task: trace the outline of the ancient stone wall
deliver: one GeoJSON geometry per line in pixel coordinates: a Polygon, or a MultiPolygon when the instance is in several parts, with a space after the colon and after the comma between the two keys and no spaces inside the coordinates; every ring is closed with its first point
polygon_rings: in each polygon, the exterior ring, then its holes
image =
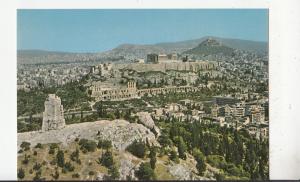
{"type": "Polygon", "coordinates": [[[157,71],[165,72],[169,70],[184,71],[189,71],[196,72],[200,70],[211,70],[216,68],[217,67],[217,63],[213,62],[202,61],[199,61],[195,62],[181,62],[175,63],[177,62],[168,63],[148,64],[133,63],[131,64],[116,64],[112,65],[112,69],[130,69],[134,70],[138,72],[142,72],[157,71]]]}

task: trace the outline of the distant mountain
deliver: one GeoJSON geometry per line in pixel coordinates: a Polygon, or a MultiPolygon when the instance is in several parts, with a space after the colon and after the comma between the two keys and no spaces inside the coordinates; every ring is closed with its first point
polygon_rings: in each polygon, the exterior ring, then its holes
{"type": "Polygon", "coordinates": [[[121,57],[119,56],[125,57],[131,59],[140,58],[144,58],[147,54],[152,53],[164,53],[168,52],[168,51],[160,47],[153,45],[143,45],[127,44],[123,44],[109,51],[103,52],[100,54],[105,57],[117,56],[121,57]]]}
{"type": "Polygon", "coordinates": [[[212,39],[216,40],[220,42],[225,46],[232,47],[230,48],[238,49],[246,51],[251,51],[259,53],[264,53],[268,52],[268,43],[266,42],[254,41],[237,39],[233,39],[223,38],[211,36],[206,36],[199,39],[188,40],[184,41],[166,43],[162,43],[156,44],[154,45],[167,49],[174,49],[181,50],[181,52],[183,52],[189,49],[193,48],[197,46],[202,42],[208,39],[212,39]]]}
{"type": "Polygon", "coordinates": [[[35,50],[18,50],[17,53],[17,60],[18,64],[32,64],[51,63],[57,63],[68,62],[87,61],[99,57],[98,54],[90,53],[80,53],[60,52],[53,51],[35,50]]]}
{"type": "Polygon", "coordinates": [[[222,43],[214,39],[210,38],[209,38],[207,39],[199,44],[199,45],[193,48],[183,52],[182,54],[186,54],[201,55],[213,55],[220,54],[226,56],[231,56],[235,49],[222,44],[222,43]]]}
{"type": "Polygon", "coordinates": [[[232,49],[237,49],[256,52],[259,53],[268,53],[268,44],[265,42],[260,42],[244,40],[234,39],[230,39],[215,37],[205,37],[198,39],[175,42],[158,43],[151,45],[125,44],[120,45],[113,49],[108,51],[96,53],[79,53],[57,52],[38,50],[18,50],[17,55],[18,60],[18,64],[25,64],[48,63],[73,62],[82,61],[99,60],[108,61],[106,60],[112,61],[119,60],[124,58],[128,59],[145,58],[147,54],[152,53],[171,53],[175,52],[180,54],[184,52],[195,48],[201,44],[204,41],[208,39],[213,39],[219,42],[223,47],[220,49],[227,49],[228,53],[232,49]]]}

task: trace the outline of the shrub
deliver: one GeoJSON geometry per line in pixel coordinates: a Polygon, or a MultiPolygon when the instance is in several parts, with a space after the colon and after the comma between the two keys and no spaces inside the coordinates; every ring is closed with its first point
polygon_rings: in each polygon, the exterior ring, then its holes
{"type": "Polygon", "coordinates": [[[55,149],[52,149],[50,148],[48,153],[50,154],[54,154],[55,153],[55,149]]]}
{"type": "Polygon", "coordinates": [[[25,171],[21,168],[19,168],[18,171],[17,175],[19,179],[23,179],[25,176],[25,171]]]}
{"type": "Polygon", "coordinates": [[[66,162],[64,166],[65,170],[70,172],[74,171],[75,168],[74,167],[70,162],[66,162]]]}
{"type": "Polygon", "coordinates": [[[135,173],[139,180],[155,180],[155,175],[154,171],[151,167],[150,163],[142,163],[139,168],[135,173]]]}
{"type": "Polygon", "coordinates": [[[202,152],[198,149],[193,149],[193,155],[196,161],[197,162],[196,167],[200,175],[204,175],[202,174],[204,173],[206,169],[205,158],[202,152]]]}
{"type": "Polygon", "coordinates": [[[79,163],[77,164],[81,164],[81,161],[79,157],[79,151],[77,148],[76,151],[72,152],[70,156],[70,159],[73,161],[79,163]]]}
{"type": "Polygon", "coordinates": [[[65,161],[64,156],[64,152],[61,150],[59,150],[56,156],[57,165],[60,167],[64,167],[65,161]]]}
{"type": "Polygon", "coordinates": [[[21,162],[26,165],[27,165],[29,161],[30,156],[29,156],[26,154],[25,153],[24,160],[21,162]]]}
{"type": "Polygon", "coordinates": [[[41,164],[36,162],[33,167],[33,170],[37,171],[43,166],[41,164]]]}
{"type": "Polygon", "coordinates": [[[116,165],[114,165],[109,169],[108,174],[109,174],[111,179],[118,179],[120,176],[118,169],[116,165]]]}
{"type": "Polygon", "coordinates": [[[77,173],[73,173],[75,174],[72,174],[72,178],[79,178],[81,176],[77,173]]]}
{"type": "Polygon", "coordinates": [[[41,143],[38,143],[35,147],[35,148],[39,148],[42,149],[43,147],[41,143]]]}
{"type": "Polygon", "coordinates": [[[113,159],[112,152],[110,151],[106,151],[102,156],[100,160],[100,163],[104,166],[108,168],[111,168],[113,164],[113,159]]]}
{"type": "Polygon", "coordinates": [[[170,157],[169,155],[170,160],[174,161],[175,163],[179,163],[179,159],[176,151],[174,150],[173,149],[170,153],[170,157]]]}
{"type": "Polygon", "coordinates": [[[89,171],[89,175],[94,175],[96,173],[93,171],[89,171]]]}
{"type": "Polygon", "coordinates": [[[32,145],[28,142],[25,141],[21,143],[20,147],[25,151],[29,150],[30,149],[30,145],[32,145]]]}
{"type": "Polygon", "coordinates": [[[148,148],[145,143],[141,141],[137,141],[135,140],[132,144],[127,147],[126,150],[133,154],[134,155],[140,158],[144,158],[146,154],[146,153],[148,150],[148,148]]]}
{"type": "Polygon", "coordinates": [[[207,162],[214,167],[222,169],[226,169],[225,168],[227,165],[227,163],[224,157],[219,155],[208,155],[207,158],[207,162]]]}
{"type": "Polygon", "coordinates": [[[82,149],[84,153],[85,150],[89,152],[94,152],[96,150],[97,144],[93,141],[85,139],[81,139],[79,142],[80,147],[81,145],[81,151],[82,149]]]}
{"type": "Polygon", "coordinates": [[[98,143],[97,147],[99,148],[108,149],[112,148],[112,142],[108,140],[99,140],[98,143]]]}
{"type": "Polygon", "coordinates": [[[54,143],[53,143],[51,144],[50,144],[49,148],[49,152],[47,153],[52,154],[56,153],[55,152],[55,149],[58,149],[59,148],[58,144],[54,143]]]}
{"type": "Polygon", "coordinates": [[[154,170],[155,169],[156,161],[157,161],[156,158],[156,151],[154,147],[153,146],[150,150],[150,155],[149,153],[150,160],[150,164],[152,169],[154,170]]]}

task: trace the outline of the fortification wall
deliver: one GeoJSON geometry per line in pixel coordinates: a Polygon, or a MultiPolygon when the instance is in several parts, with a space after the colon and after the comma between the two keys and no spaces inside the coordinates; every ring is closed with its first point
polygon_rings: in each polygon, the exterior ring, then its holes
{"type": "Polygon", "coordinates": [[[193,62],[167,63],[147,64],[134,63],[128,64],[115,64],[113,65],[113,69],[131,69],[136,71],[139,72],[158,71],[165,72],[168,70],[187,71],[192,71],[196,72],[200,70],[209,70],[214,69],[217,67],[217,63],[215,62],[197,61],[199,62],[193,62]]]}

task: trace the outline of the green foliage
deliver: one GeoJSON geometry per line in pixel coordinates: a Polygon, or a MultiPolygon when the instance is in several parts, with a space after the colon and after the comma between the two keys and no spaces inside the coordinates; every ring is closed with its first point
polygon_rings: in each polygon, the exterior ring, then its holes
{"type": "Polygon", "coordinates": [[[25,151],[30,150],[30,145],[32,145],[28,142],[25,141],[21,143],[20,147],[25,151]]]}
{"type": "Polygon", "coordinates": [[[175,150],[171,150],[170,153],[170,157],[169,155],[170,160],[174,161],[175,163],[179,163],[179,159],[176,151],[175,150]]]}
{"type": "Polygon", "coordinates": [[[224,181],[225,179],[225,174],[222,172],[218,172],[220,173],[216,173],[215,176],[216,180],[219,181],[224,181]]]}
{"type": "Polygon", "coordinates": [[[208,155],[207,158],[206,157],[208,163],[214,167],[221,169],[225,169],[225,168],[227,165],[227,163],[224,157],[219,155],[208,155]]]}
{"type": "Polygon", "coordinates": [[[132,144],[127,147],[126,150],[133,154],[134,155],[140,158],[144,158],[148,149],[147,145],[144,142],[140,141],[136,141],[136,139],[132,144]]]}
{"type": "Polygon", "coordinates": [[[75,174],[72,174],[72,178],[79,178],[81,176],[77,173],[73,173],[75,174]]]}
{"type": "Polygon", "coordinates": [[[108,174],[110,175],[110,178],[114,180],[119,179],[120,175],[119,171],[116,165],[115,164],[108,170],[108,174]]]}
{"type": "MultiPolygon", "coordinates": [[[[156,121],[160,127],[163,127],[163,135],[158,140],[164,148],[168,146],[173,147],[173,143],[178,148],[178,152],[183,159],[186,153],[193,154],[197,162],[197,166],[199,173],[205,171],[205,157],[207,162],[213,166],[224,171],[224,175],[229,176],[234,176],[238,179],[268,179],[268,140],[259,140],[252,136],[245,130],[241,130],[237,131],[233,128],[222,127],[207,120],[202,121],[201,123],[197,122],[190,123],[186,122],[181,122],[174,118],[168,118],[168,119],[156,121]],[[192,150],[196,148],[201,150],[203,155],[197,156],[198,150],[192,150]],[[172,140],[172,142],[168,142],[168,140],[172,140]]],[[[172,150],[169,156],[171,160],[176,161],[176,152],[172,150]]]]}
{"type": "Polygon", "coordinates": [[[60,149],[57,153],[56,157],[56,161],[58,166],[63,168],[65,163],[64,154],[65,153],[61,150],[60,149]]]}
{"type": "Polygon", "coordinates": [[[49,152],[47,153],[52,154],[56,153],[55,152],[55,149],[58,149],[59,148],[58,144],[54,143],[53,143],[51,144],[50,144],[49,148],[49,152]]]}
{"type": "Polygon", "coordinates": [[[99,160],[102,165],[108,168],[111,168],[113,165],[114,164],[112,152],[108,150],[103,154],[102,155],[102,156],[99,160]]]}
{"type": "Polygon", "coordinates": [[[21,179],[22,180],[25,176],[25,170],[24,172],[23,168],[19,168],[18,171],[17,175],[19,179],[21,179]]]}
{"type": "Polygon", "coordinates": [[[31,118],[30,121],[26,117],[25,121],[17,121],[17,131],[18,133],[32,131],[36,131],[41,129],[42,127],[42,118],[31,118]]]}
{"type": "Polygon", "coordinates": [[[29,161],[30,156],[26,154],[25,153],[24,160],[23,159],[22,164],[27,165],[29,161]]]}
{"type": "Polygon", "coordinates": [[[174,143],[172,141],[166,133],[162,133],[158,138],[158,142],[164,147],[170,146],[174,143]]]}
{"type": "Polygon", "coordinates": [[[203,175],[206,169],[205,158],[205,157],[202,152],[198,149],[193,149],[193,155],[197,163],[196,166],[197,169],[199,174],[202,175],[203,175]]]}
{"type": "Polygon", "coordinates": [[[156,149],[153,147],[151,147],[150,150],[150,155],[149,153],[150,160],[150,164],[152,169],[154,170],[155,168],[156,160],[157,162],[156,155],[156,149]]]}
{"type": "Polygon", "coordinates": [[[34,147],[37,148],[42,149],[43,147],[41,143],[36,143],[38,144],[34,147]]]}
{"type": "Polygon", "coordinates": [[[79,144],[81,146],[81,150],[90,152],[94,152],[96,150],[97,146],[96,142],[95,142],[91,140],[84,139],[80,139],[79,144]]]}
{"type": "Polygon", "coordinates": [[[69,162],[66,162],[64,166],[65,171],[71,172],[74,171],[75,167],[69,162]]]}
{"type": "Polygon", "coordinates": [[[99,148],[108,149],[112,148],[112,142],[109,140],[99,140],[98,143],[97,147],[99,148]]]}
{"type": "Polygon", "coordinates": [[[187,150],[187,146],[182,137],[181,136],[177,137],[179,136],[175,137],[175,139],[174,139],[176,144],[178,148],[178,150],[179,158],[184,159],[186,159],[186,154],[185,154],[187,150]]]}
{"type": "Polygon", "coordinates": [[[41,175],[41,170],[37,171],[33,179],[34,181],[38,181],[42,180],[41,175]]]}
{"type": "Polygon", "coordinates": [[[135,173],[135,174],[138,178],[140,180],[154,180],[156,179],[154,171],[151,167],[150,163],[142,163],[139,168],[135,173]]]}
{"type": "Polygon", "coordinates": [[[70,156],[70,159],[73,161],[79,163],[77,164],[81,164],[81,161],[79,157],[80,153],[79,155],[79,151],[77,148],[76,151],[72,152],[70,156]]]}
{"type": "Polygon", "coordinates": [[[40,168],[43,166],[41,164],[36,162],[33,167],[33,170],[37,171],[41,169],[40,168]]]}
{"type": "Polygon", "coordinates": [[[82,80],[78,82],[71,82],[66,84],[62,86],[49,88],[42,88],[30,90],[29,92],[18,90],[17,95],[17,106],[18,116],[23,115],[35,114],[43,112],[44,108],[44,103],[46,98],[49,93],[54,93],[60,97],[64,106],[64,109],[68,110],[69,109],[80,107],[80,109],[83,104],[83,103],[87,103],[90,99],[90,98],[86,92],[86,88],[83,85],[83,80],[82,80]]]}
{"type": "Polygon", "coordinates": [[[89,171],[89,175],[91,176],[95,174],[95,172],[93,171],[89,171]]]}

